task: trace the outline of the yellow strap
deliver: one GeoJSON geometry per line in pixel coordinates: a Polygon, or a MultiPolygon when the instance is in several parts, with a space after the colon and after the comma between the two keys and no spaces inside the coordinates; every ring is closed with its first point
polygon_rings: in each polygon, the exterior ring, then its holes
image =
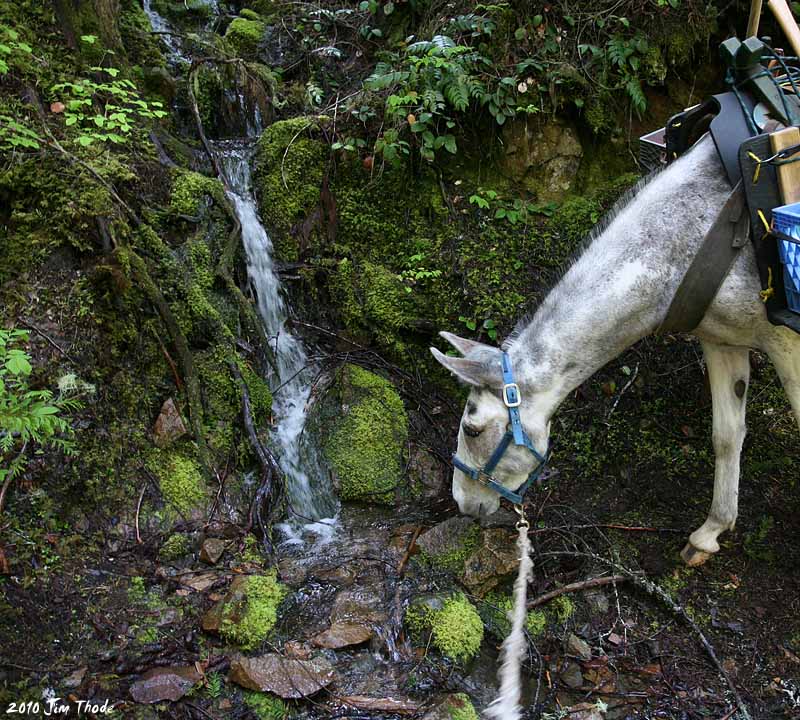
{"type": "Polygon", "coordinates": [[[748,157],[749,157],[756,162],[752,183],[757,184],[760,174],[760,169],[762,161],[756,154],[751,151],[748,151],[748,157]]]}
{"type": "Polygon", "coordinates": [[[770,265],[768,268],[768,276],[767,289],[760,291],[759,295],[760,295],[762,302],[766,303],[768,299],[774,295],[774,289],[772,284],[773,280],[772,268],[770,265]]]}
{"type": "Polygon", "coordinates": [[[771,228],[764,214],[761,209],[757,209],[757,213],[763,224],[765,228],[765,231],[767,234],[771,232],[771,228]]]}

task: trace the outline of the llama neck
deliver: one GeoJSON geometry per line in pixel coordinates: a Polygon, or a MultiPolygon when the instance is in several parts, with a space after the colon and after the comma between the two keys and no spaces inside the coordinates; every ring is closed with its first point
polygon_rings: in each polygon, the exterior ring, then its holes
{"type": "Polygon", "coordinates": [[[730,191],[712,143],[706,140],[645,185],[592,242],[545,299],[531,320],[509,344],[509,351],[522,379],[533,393],[548,395],[551,413],[568,393],[637,341],[656,330],[664,318],[685,271],[730,191]]]}

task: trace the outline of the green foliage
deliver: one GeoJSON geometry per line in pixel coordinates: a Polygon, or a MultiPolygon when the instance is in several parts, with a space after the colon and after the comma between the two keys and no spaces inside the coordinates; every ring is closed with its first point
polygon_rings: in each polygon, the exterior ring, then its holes
{"type": "Polygon", "coordinates": [[[43,448],[53,448],[71,455],[74,451],[73,432],[63,413],[77,410],[81,405],[76,399],[65,397],[63,393],[56,400],[50,390],[32,390],[28,381],[33,369],[30,355],[20,346],[28,340],[29,332],[21,330],[0,328],[0,463],[0,484],[22,472],[27,462],[26,451],[29,446],[35,446],[39,452],[43,448]]]}
{"type": "Polygon", "coordinates": [[[205,677],[206,682],[205,691],[210,698],[215,699],[222,695],[224,687],[224,680],[222,674],[218,672],[211,672],[205,677]]]}
{"type": "MultiPolygon", "coordinates": [[[[376,93],[387,91],[385,123],[388,127],[376,144],[376,149],[387,161],[397,164],[408,154],[413,143],[424,160],[433,161],[438,150],[443,149],[452,155],[458,153],[455,128],[468,112],[484,107],[499,126],[518,113],[538,113],[538,107],[524,98],[528,86],[515,75],[497,77],[490,59],[471,46],[457,43],[449,35],[434,35],[430,41],[420,41],[410,44],[403,54],[394,54],[390,61],[378,63],[374,71],[364,82],[365,89],[376,93]]],[[[495,24],[488,19],[471,16],[474,26],[462,15],[458,27],[467,26],[478,28],[473,34],[490,36],[495,24]]]]}
{"type": "Polygon", "coordinates": [[[257,647],[268,635],[277,621],[277,608],[288,592],[287,588],[277,580],[276,572],[273,570],[263,575],[252,575],[246,579],[243,589],[244,599],[243,603],[232,603],[223,609],[220,628],[220,633],[225,639],[238,645],[247,651],[257,647]]]}
{"type": "Polygon", "coordinates": [[[773,517],[768,515],[762,515],[758,520],[756,527],[751,531],[745,534],[743,545],[745,553],[753,560],[764,562],[775,562],[775,552],[767,541],[767,537],[774,526],[775,522],[773,517]]]}
{"type": "Polygon", "coordinates": [[[76,143],[84,148],[96,141],[106,143],[125,144],[137,125],[144,125],[150,120],[165,117],[167,113],[159,101],[148,102],[142,99],[135,84],[130,80],[120,77],[120,69],[96,66],[89,69],[98,76],[108,76],[102,81],[86,78],[56,84],[51,89],[52,101],[64,103],[65,128],[70,128],[76,143]]]}
{"type": "Polygon", "coordinates": [[[244,697],[245,701],[259,720],[284,720],[289,714],[289,709],[284,701],[278,697],[269,693],[264,693],[252,691],[244,691],[244,697]]]}
{"type": "Polygon", "coordinates": [[[18,32],[12,28],[0,24],[0,76],[8,73],[11,68],[24,69],[32,57],[33,53],[33,48],[28,44],[22,41],[18,32]]]}
{"type": "Polygon", "coordinates": [[[391,502],[392,492],[399,481],[402,473],[401,459],[408,432],[408,422],[403,403],[392,384],[387,380],[358,366],[346,365],[338,374],[342,397],[346,399],[347,413],[336,422],[324,444],[325,454],[340,484],[340,497],[344,500],[367,500],[375,502],[391,502]]]}

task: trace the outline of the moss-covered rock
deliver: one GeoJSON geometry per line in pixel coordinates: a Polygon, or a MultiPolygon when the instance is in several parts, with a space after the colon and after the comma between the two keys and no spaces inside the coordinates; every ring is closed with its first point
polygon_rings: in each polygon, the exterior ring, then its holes
{"type": "Polygon", "coordinates": [[[173,175],[169,209],[173,213],[194,217],[200,213],[203,205],[214,199],[221,203],[223,190],[222,185],[218,179],[208,177],[196,172],[184,170],[176,170],[173,175]]]}
{"type": "Polygon", "coordinates": [[[266,30],[266,25],[262,20],[245,17],[237,17],[230,23],[225,34],[225,40],[239,57],[248,58],[255,57],[266,30]]]}
{"type": "MultiPolygon", "coordinates": [[[[513,608],[513,597],[511,593],[505,593],[498,591],[491,591],[483,599],[477,608],[488,632],[498,640],[504,640],[510,631],[511,625],[509,614],[513,608]]],[[[542,634],[547,625],[547,617],[543,611],[534,609],[528,612],[526,618],[526,630],[531,637],[535,638],[542,634]]]]}
{"type": "Polygon", "coordinates": [[[208,499],[207,489],[198,464],[193,458],[178,451],[179,450],[153,450],[147,461],[148,466],[158,479],[160,489],[165,501],[173,508],[183,515],[189,515],[205,506],[208,499]]]}
{"type": "Polygon", "coordinates": [[[443,600],[437,597],[418,600],[406,610],[405,621],[414,638],[422,639],[429,634],[432,645],[446,657],[457,662],[466,662],[476,655],[483,640],[484,626],[477,609],[463,594],[457,593],[443,600]]]}
{"type": "Polygon", "coordinates": [[[481,532],[480,527],[470,518],[463,516],[453,516],[431,528],[419,536],[416,543],[420,551],[418,558],[425,566],[457,575],[463,574],[465,561],[477,549],[481,532]]]}
{"type": "Polygon", "coordinates": [[[408,433],[408,421],[402,400],[391,382],[358,366],[348,364],[338,371],[336,381],[337,400],[342,410],[341,416],[332,420],[333,425],[326,433],[323,446],[325,456],[338,481],[340,497],[344,500],[366,500],[376,502],[391,502],[394,490],[402,476],[402,456],[408,433]]]}
{"type": "Polygon", "coordinates": [[[192,543],[191,539],[188,535],[181,533],[175,533],[168,537],[159,550],[159,558],[164,561],[173,561],[179,559],[192,551],[192,543]]]}
{"type": "Polygon", "coordinates": [[[276,572],[273,570],[261,575],[240,576],[234,579],[226,596],[203,617],[202,625],[205,630],[219,633],[222,637],[246,650],[253,650],[265,640],[276,623],[278,607],[287,594],[287,588],[277,580],[276,572]]]}

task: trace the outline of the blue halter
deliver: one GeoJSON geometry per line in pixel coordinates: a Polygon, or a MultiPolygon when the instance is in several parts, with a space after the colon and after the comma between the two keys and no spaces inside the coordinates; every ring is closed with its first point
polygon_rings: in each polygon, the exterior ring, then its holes
{"type": "Polygon", "coordinates": [[[543,457],[537,450],[522,426],[519,410],[521,403],[521,396],[519,388],[514,379],[511,361],[507,353],[503,351],[502,356],[503,388],[501,397],[508,410],[509,420],[509,427],[488,461],[482,469],[471,468],[454,454],[452,458],[453,465],[472,479],[492,489],[515,505],[522,505],[525,494],[531,485],[539,479],[550,457],[550,446],[543,457]],[[513,492],[492,477],[492,473],[513,440],[515,445],[524,447],[530,451],[538,462],[537,466],[529,475],[525,482],[513,492]]]}

